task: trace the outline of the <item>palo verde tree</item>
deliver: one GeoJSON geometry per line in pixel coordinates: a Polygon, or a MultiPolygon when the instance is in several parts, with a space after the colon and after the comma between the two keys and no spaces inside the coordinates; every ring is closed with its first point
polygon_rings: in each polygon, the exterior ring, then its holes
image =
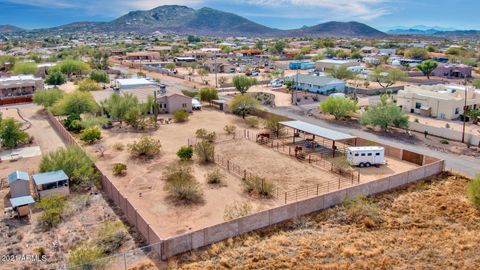
{"type": "Polygon", "coordinates": [[[105,71],[101,70],[92,70],[90,74],[90,79],[97,82],[98,83],[109,83],[110,81],[108,74],[105,71]]]}
{"type": "Polygon", "coordinates": [[[366,112],[364,112],[360,120],[360,123],[365,126],[379,127],[383,130],[387,130],[391,127],[408,128],[409,123],[408,121],[408,117],[396,104],[389,100],[387,95],[381,95],[381,102],[378,104],[369,108],[366,112]]]}
{"type": "Polygon", "coordinates": [[[68,94],[63,95],[63,97],[55,103],[51,111],[57,115],[68,115],[75,114],[80,115],[84,113],[94,113],[99,111],[99,108],[92,96],[89,92],[75,91],[68,94]]]}
{"type": "Polygon", "coordinates": [[[403,71],[399,69],[394,68],[386,69],[382,67],[377,67],[369,76],[369,80],[376,82],[383,88],[387,88],[393,85],[397,82],[406,80],[408,75],[403,71]]]}
{"type": "Polygon", "coordinates": [[[427,60],[417,65],[416,68],[417,69],[423,73],[427,78],[428,79],[430,79],[430,76],[433,71],[438,67],[438,63],[436,61],[432,60],[427,60]]]}
{"type": "Polygon", "coordinates": [[[199,94],[198,94],[201,101],[212,103],[212,100],[218,99],[218,92],[215,88],[207,87],[206,88],[202,88],[199,92],[199,94]]]}
{"type": "Polygon", "coordinates": [[[56,88],[51,88],[53,89],[36,90],[33,96],[33,102],[38,105],[40,105],[46,108],[52,107],[55,103],[63,97],[63,92],[60,90],[56,88]]]}
{"type": "Polygon", "coordinates": [[[233,82],[234,86],[239,93],[240,91],[241,95],[243,95],[248,91],[250,87],[257,84],[257,80],[254,78],[250,78],[242,75],[238,75],[233,78],[233,82]]]}
{"type": "Polygon", "coordinates": [[[354,73],[345,66],[340,66],[335,68],[329,69],[327,71],[328,74],[333,77],[340,80],[346,80],[353,79],[354,77],[354,73]]]}
{"type": "Polygon", "coordinates": [[[12,71],[12,73],[17,74],[34,74],[37,72],[38,68],[37,64],[34,62],[18,62],[13,66],[12,71]]]}
{"type": "Polygon", "coordinates": [[[258,101],[254,98],[248,95],[235,95],[230,102],[228,107],[230,111],[231,112],[237,115],[241,115],[244,120],[245,116],[255,111],[259,105],[258,101]]]}
{"type": "Polygon", "coordinates": [[[45,79],[45,83],[56,86],[64,84],[67,80],[67,77],[62,72],[58,71],[52,71],[45,79]]]}
{"type": "Polygon", "coordinates": [[[29,142],[29,135],[21,129],[21,123],[13,118],[8,118],[0,121],[0,142],[3,147],[10,148],[14,148],[21,144],[29,142]]]}
{"type": "Polygon", "coordinates": [[[329,96],[326,100],[320,103],[320,110],[325,113],[331,114],[337,119],[343,119],[349,117],[357,110],[357,106],[354,100],[347,98],[341,97],[329,96]]]}

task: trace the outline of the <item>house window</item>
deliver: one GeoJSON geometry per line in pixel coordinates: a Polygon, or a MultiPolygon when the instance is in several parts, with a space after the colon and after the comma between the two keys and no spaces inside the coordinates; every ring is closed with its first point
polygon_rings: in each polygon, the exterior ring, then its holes
{"type": "Polygon", "coordinates": [[[368,156],[372,156],[372,153],[368,153],[368,156]]]}
{"type": "Polygon", "coordinates": [[[357,157],[360,155],[357,153],[354,155],[357,157]]]}
{"type": "Polygon", "coordinates": [[[420,102],[416,102],[415,107],[416,109],[420,109],[422,105],[420,102]]]}
{"type": "Polygon", "coordinates": [[[184,102],[182,105],[183,108],[186,108],[187,106],[186,102],[185,104],[184,102]]]}
{"type": "Polygon", "coordinates": [[[376,156],[380,156],[380,153],[376,153],[376,156]]]}
{"type": "Polygon", "coordinates": [[[361,156],[365,156],[365,153],[362,153],[361,156]]]}
{"type": "Polygon", "coordinates": [[[455,110],[455,114],[459,114],[459,108],[456,108],[455,110]]]}

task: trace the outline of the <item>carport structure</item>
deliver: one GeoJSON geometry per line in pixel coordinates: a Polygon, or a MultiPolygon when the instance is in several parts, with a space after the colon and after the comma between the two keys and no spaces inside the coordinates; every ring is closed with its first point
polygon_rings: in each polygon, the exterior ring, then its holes
{"type": "Polygon", "coordinates": [[[279,122],[279,125],[285,126],[294,130],[293,143],[296,144],[296,138],[300,138],[300,133],[304,133],[304,139],[306,147],[315,149],[320,146],[316,141],[317,136],[318,137],[332,142],[332,146],[331,149],[333,158],[335,157],[335,153],[338,149],[337,144],[339,142],[343,144],[344,148],[348,141],[354,141],[355,146],[357,137],[344,133],[325,128],[301,121],[285,121],[283,122],[279,122]],[[313,138],[307,138],[307,135],[311,135],[313,138]]]}

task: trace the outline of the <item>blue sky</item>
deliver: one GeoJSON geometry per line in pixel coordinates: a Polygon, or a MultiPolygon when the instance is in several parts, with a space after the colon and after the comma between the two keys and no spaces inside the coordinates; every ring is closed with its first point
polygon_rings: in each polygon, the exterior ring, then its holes
{"type": "Polygon", "coordinates": [[[143,10],[166,4],[176,4],[199,8],[205,6],[235,13],[267,26],[283,29],[297,28],[306,25],[312,25],[332,20],[343,21],[360,21],[382,30],[396,26],[426,25],[462,29],[480,29],[480,20],[477,14],[480,9],[480,1],[476,0],[335,0],[229,0],[225,1],[215,0],[179,0],[175,1],[165,0],[0,0],[0,24],[11,24],[26,28],[36,28],[56,26],[77,21],[108,21],[133,10],[143,10]]]}

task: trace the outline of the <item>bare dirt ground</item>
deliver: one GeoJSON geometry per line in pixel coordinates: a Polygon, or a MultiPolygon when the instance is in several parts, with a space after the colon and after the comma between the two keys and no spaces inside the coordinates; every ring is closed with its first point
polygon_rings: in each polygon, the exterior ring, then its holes
{"type": "MultiPolygon", "coordinates": [[[[463,128],[463,122],[459,120],[445,120],[437,119],[429,117],[423,117],[419,115],[415,114],[409,114],[409,120],[413,122],[417,118],[419,123],[427,125],[442,128],[446,128],[447,130],[447,124],[449,125],[448,129],[454,130],[457,131],[462,132],[463,128]]],[[[466,132],[469,133],[476,135],[480,135],[480,125],[476,125],[469,122],[470,123],[466,123],[466,132]]]]}
{"type": "Polygon", "coordinates": [[[398,190],[369,198],[367,202],[342,205],[277,226],[218,243],[199,251],[190,253],[171,259],[169,265],[171,269],[352,269],[430,269],[480,269],[480,236],[477,232],[480,228],[480,212],[472,207],[466,197],[466,186],[469,180],[462,177],[445,174],[398,190]]]}
{"type": "Polygon", "coordinates": [[[204,202],[196,205],[189,206],[176,204],[168,199],[168,195],[164,188],[163,173],[167,166],[178,159],[176,152],[182,146],[187,145],[189,139],[194,138],[196,129],[204,128],[210,131],[214,131],[218,134],[224,134],[223,127],[228,124],[236,125],[239,130],[245,128],[241,118],[211,109],[206,107],[204,110],[191,114],[188,122],[161,125],[158,130],[141,133],[137,133],[116,127],[110,130],[102,130],[102,142],[107,150],[104,157],[100,158],[95,146],[86,147],[96,159],[96,163],[101,169],[114,183],[119,189],[140,212],[162,237],[166,237],[205,227],[224,221],[223,217],[225,207],[236,202],[251,202],[253,209],[265,209],[279,203],[273,199],[267,200],[260,200],[254,199],[244,193],[241,180],[225,172],[224,184],[220,186],[211,186],[206,183],[205,176],[207,172],[219,166],[216,165],[203,166],[193,161],[193,172],[203,191],[204,202]],[[119,151],[112,148],[114,144],[120,142],[126,145],[143,136],[148,135],[160,140],[162,145],[162,152],[159,158],[148,161],[131,159],[126,149],[119,151]],[[128,165],[127,175],[123,177],[113,176],[112,170],[113,164],[121,162],[128,165]]]}

